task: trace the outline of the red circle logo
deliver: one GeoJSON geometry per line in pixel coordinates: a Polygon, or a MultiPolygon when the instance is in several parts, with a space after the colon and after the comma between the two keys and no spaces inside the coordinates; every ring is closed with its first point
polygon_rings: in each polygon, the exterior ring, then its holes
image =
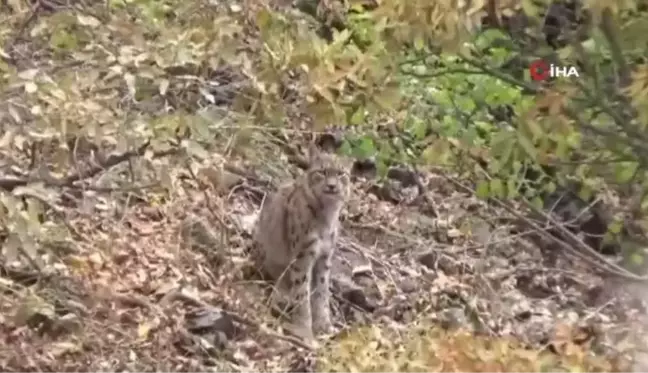
{"type": "Polygon", "coordinates": [[[541,81],[546,80],[549,76],[549,65],[542,60],[536,60],[531,63],[529,67],[530,76],[532,80],[537,81],[541,81]]]}

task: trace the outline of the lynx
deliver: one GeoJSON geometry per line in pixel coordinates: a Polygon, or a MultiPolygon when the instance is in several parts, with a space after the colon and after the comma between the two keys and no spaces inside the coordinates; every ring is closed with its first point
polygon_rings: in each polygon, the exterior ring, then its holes
{"type": "Polygon", "coordinates": [[[275,289],[288,303],[289,331],[311,342],[316,334],[332,332],[332,325],[330,311],[330,276],[332,259],[338,234],[340,212],[348,197],[350,180],[347,172],[339,165],[331,154],[322,153],[312,144],[309,150],[310,166],[307,171],[291,183],[283,186],[271,196],[267,197],[261,209],[254,236],[256,248],[256,260],[261,269],[275,281],[275,289]]]}

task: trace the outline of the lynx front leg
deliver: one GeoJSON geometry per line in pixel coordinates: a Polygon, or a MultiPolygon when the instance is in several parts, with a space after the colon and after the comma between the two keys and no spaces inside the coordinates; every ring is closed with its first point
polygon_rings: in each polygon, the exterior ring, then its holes
{"type": "Polygon", "coordinates": [[[313,292],[311,296],[311,305],[313,316],[313,329],[315,333],[328,333],[332,331],[333,327],[330,314],[330,278],[332,258],[332,252],[319,257],[316,261],[313,267],[313,292]]]}
{"type": "Polygon", "coordinates": [[[297,247],[298,251],[296,257],[287,272],[289,285],[289,298],[291,309],[290,314],[291,324],[291,331],[304,339],[313,339],[312,320],[312,316],[310,300],[312,277],[312,272],[317,251],[317,241],[313,240],[297,247]]]}

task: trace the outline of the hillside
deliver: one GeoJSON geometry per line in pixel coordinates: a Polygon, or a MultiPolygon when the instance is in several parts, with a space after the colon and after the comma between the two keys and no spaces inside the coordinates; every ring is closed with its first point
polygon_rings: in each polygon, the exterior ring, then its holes
{"type": "Polygon", "coordinates": [[[451,1],[334,2],[177,1],[7,0],[0,2],[0,334],[0,371],[638,371],[648,369],[645,260],[646,154],[648,68],[642,32],[648,24],[646,4],[639,1],[614,8],[602,2],[470,2],[458,7],[451,1]],[[349,166],[353,194],[344,211],[333,276],[335,335],[321,337],[315,349],[284,333],[267,302],[268,283],[261,279],[249,258],[251,235],[263,197],[306,168],[305,149],[310,142],[337,154],[349,166]],[[529,77],[528,65],[537,59],[577,69],[580,77],[535,81],[529,77]]]}

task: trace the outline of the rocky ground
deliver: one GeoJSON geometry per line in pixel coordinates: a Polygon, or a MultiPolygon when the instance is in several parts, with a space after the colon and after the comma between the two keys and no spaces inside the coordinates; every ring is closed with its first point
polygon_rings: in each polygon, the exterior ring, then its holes
{"type": "MultiPolygon", "coordinates": [[[[39,272],[3,259],[0,276],[0,371],[327,371],[613,371],[648,370],[646,331],[646,285],[606,276],[558,245],[539,245],[533,230],[519,226],[516,216],[477,199],[467,183],[446,172],[429,169],[418,175],[396,168],[382,181],[356,167],[353,195],[344,213],[333,282],[335,319],[339,333],[321,339],[317,350],[284,333],[267,304],[268,284],[261,280],[249,260],[250,233],[264,194],[299,170],[276,144],[245,144],[257,158],[230,155],[230,135],[247,121],[213,116],[209,118],[219,136],[206,136],[218,155],[209,153],[200,166],[157,162],[163,154],[132,154],[96,169],[92,178],[81,177],[77,158],[69,162],[62,182],[49,185],[60,200],[50,209],[40,254],[46,264],[39,272]],[[164,187],[114,188],[150,171],[142,165],[166,169],[164,187]],[[57,231],[51,221],[64,221],[68,232],[57,231]]],[[[66,118],[68,123],[100,122],[105,132],[120,133],[123,119],[145,113],[144,118],[194,121],[198,116],[169,115],[167,96],[135,102],[117,71],[136,71],[154,63],[169,67],[152,90],[173,92],[177,113],[197,113],[199,107],[223,105],[229,114],[233,96],[254,79],[227,66],[210,74],[178,66],[167,45],[186,45],[191,28],[210,7],[192,9],[185,1],[158,31],[163,37],[152,45],[152,23],[140,22],[140,16],[121,14],[110,23],[91,16],[87,9],[68,14],[65,2],[47,0],[29,3],[5,19],[3,49],[13,74],[22,76],[20,84],[3,87],[0,113],[10,128],[26,128],[44,118],[66,118]],[[32,76],[39,68],[49,80],[70,85],[68,92],[40,92],[32,76]],[[94,43],[95,56],[71,35],[59,32],[62,24],[79,33],[79,40],[94,43]],[[116,51],[120,65],[109,65],[103,51],[116,51]]],[[[225,17],[217,27],[195,28],[196,36],[207,30],[222,37],[220,47],[231,46],[251,61],[263,48],[255,26],[239,30],[225,17]]],[[[14,146],[0,155],[0,162],[23,177],[35,162],[14,149],[19,141],[3,133],[0,142],[14,146]]],[[[212,47],[194,52],[197,65],[223,56],[212,47]]],[[[298,129],[308,115],[295,103],[289,128],[298,129]]],[[[16,186],[4,169],[0,185],[2,198],[16,186]]],[[[60,150],[59,133],[53,133],[47,146],[60,150]]],[[[223,14],[240,13],[242,6],[232,3],[223,14]]],[[[128,137],[114,136],[107,152],[128,137]]],[[[255,128],[241,128],[241,132],[266,136],[255,128]]],[[[209,1],[211,9],[225,2],[209,1]]],[[[84,148],[79,141],[68,149],[84,148]]],[[[254,9],[257,2],[242,2],[254,9]]],[[[95,10],[105,10],[104,1],[95,10]]]]}
{"type": "MultiPolygon", "coordinates": [[[[90,214],[79,209],[68,211],[69,224],[75,233],[75,242],[61,242],[53,252],[61,254],[62,263],[42,275],[3,269],[0,323],[0,369],[4,371],[200,371],[373,370],[354,350],[339,350],[359,337],[376,353],[381,350],[375,332],[403,334],[410,330],[450,332],[455,329],[467,334],[438,334],[427,339],[464,341],[446,351],[468,351],[467,346],[482,346],[481,337],[492,341],[511,340],[536,350],[567,357],[583,370],[612,370],[641,369],[641,356],[635,352],[646,324],[645,305],[640,286],[597,275],[593,269],[561,252],[549,255],[534,244],[529,231],[512,230],[513,219],[465,191],[448,175],[429,171],[413,183],[402,177],[380,183],[356,175],[353,197],[343,215],[343,231],[336,262],[334,315],[340,333],[321,340],[319,350],[310,349],[294,337],[285,336],[267,304],[267,284],[260,280],[248,259],[250,235],[262,196],[279,181],[244,163],[213,160],[197,170],[177,169],[170,175],[176,189],[171,198],[138,198],[137,193],[116,203],[125,193],[108,197],[96,192],[85,192],[97,213],[90,214]],[[604,357],[603,362],[590,362],[592,354],[604,357]]],[[[449,352],[440,357],[438,370],[511,370],[516,365],[455,365],[468,359],[449,352]]],[[[390,360],[404,356],[391,339],[390,360]]],[[[277,156],[272,165],[278,168],[295,169],[277,156]]],[[[374,369],[389,370],[390,365],[373,365],[374,369]]],[[[491,361],[477,350],[478,361],[491,361]]],[[[428,366],[412,370],[434,370],[428,366]]]]}

